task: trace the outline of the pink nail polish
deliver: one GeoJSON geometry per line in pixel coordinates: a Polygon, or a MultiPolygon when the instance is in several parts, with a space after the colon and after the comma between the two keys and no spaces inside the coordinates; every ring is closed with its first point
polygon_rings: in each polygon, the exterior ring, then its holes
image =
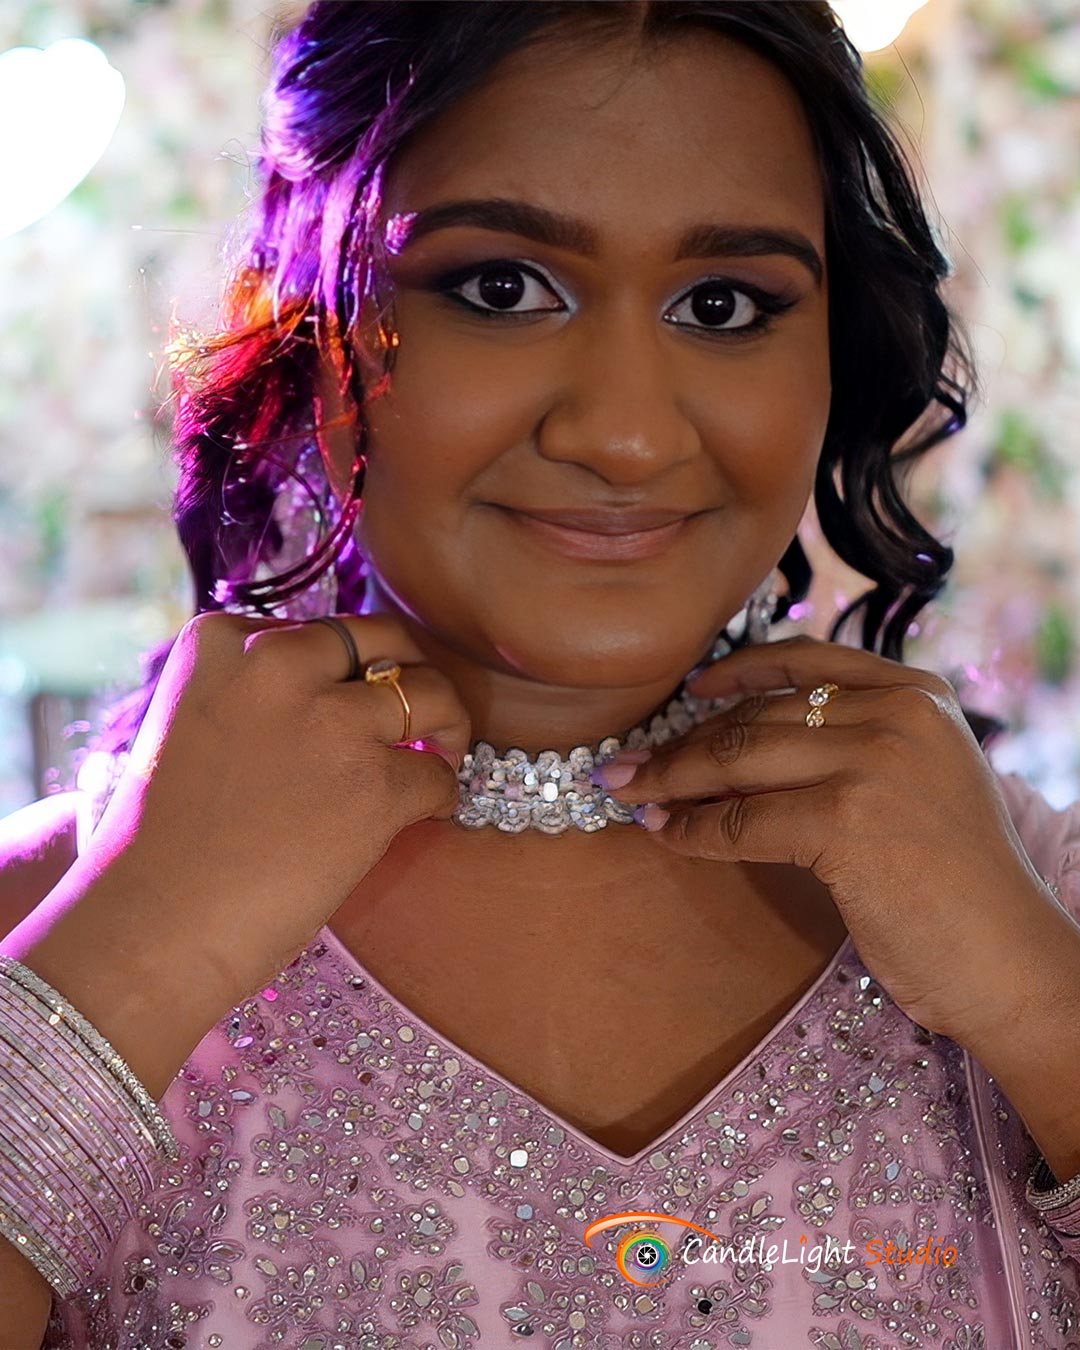
{"type": "Polygon", "coordinates": [[[654,832],[662,828],[670,817],[670,813],[657,805],[651,803],[646,805],[642,813],[642,823],[645,829],[654,832]]]}
{"type": "Polygon", "coordinates": [[[651,750],[647,748],[632,750],[623,750],[616,753],[609,762],[614,763],[630,763],[639,764],[647,761],[651,756],[651,750]]]}
{"type": "Polygon", "coordinates": [[[612,762],[603,766],[598,770],[604,786],[608,788],[620,788],[628,784],[636,774],[638,765],[633,763],[626,763],[612,762]]]}

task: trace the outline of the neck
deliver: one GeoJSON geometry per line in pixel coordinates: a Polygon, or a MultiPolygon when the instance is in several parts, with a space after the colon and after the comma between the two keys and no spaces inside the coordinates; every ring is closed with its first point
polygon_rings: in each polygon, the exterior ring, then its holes
{"type": "Polygon", "coordinates": [[[416,622],[376,585],[370,585],[362,614],[390,613],[399,618],[429,662],[447,677],[465,708],[470,723],[470,747],[484,740],[500,755],[512,748],[522,749],[530,759],[547,749],[564,757],[577,746],[595,747],[609,737],[620,737],[662,710],[678,693],[691,670],[707,661],[716,635],[712,634],[677,664],[651,653],[629,663],[638,671],[640,682],[625,684],[627,658],[616,655],[563,660],[553,649],[545,658],[549,671],[527,676],[514,669],[511,662],[497,653],[489,666],[453,645],[452,640],[416,622]],[[571,669],[575,678],[567,683],[563,672],[571,669]]]}

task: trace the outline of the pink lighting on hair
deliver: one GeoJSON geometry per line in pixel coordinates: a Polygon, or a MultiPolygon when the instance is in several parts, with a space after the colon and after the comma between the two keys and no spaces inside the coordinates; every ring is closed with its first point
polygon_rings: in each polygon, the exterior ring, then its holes
{"type": "Polygon", "coordinates": [[[390,217],[386,224],[384,232],[384,241],[386,249],[389,253],[396,255],[400,253],[406,244],[410,228],[417,214],[415,212],[398,213],[390,217]]]}

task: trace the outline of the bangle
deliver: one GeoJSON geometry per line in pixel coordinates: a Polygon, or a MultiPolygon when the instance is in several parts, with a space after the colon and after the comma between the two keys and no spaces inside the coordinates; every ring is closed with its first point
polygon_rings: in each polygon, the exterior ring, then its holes
{"type": "Polygon", "coordinates": [[[150,1094],[110,1043],[62,995],[27,966],[0,953],[0,1233],[23,1252],[61,1298],[68,1298],[85,1286],[154,1182],[154,1171],[163,1158],[174,1162],[180,1154],[174,1135],[150,1094]]]}
{"type": "Polygon", "coordinates": [[[1080,1173],[1065,1183],[1060,1183],[1046,1161],[1040,1154],[1027,1182],[1026,1197],[1031,1205],[1042,1213],[1069,1208],[1071,1218],[1074,1206],[1080,1219],[1080,1173]]]}
{"type": "Polygon", "coordinates": [[[16,981],[39,999],[44,1006],[52,1026],[63,1020],[75,1030],[92,1055],[112,1076],[127,1094],[135,1112],[145,1123],[151,1137],[169,1160],[174,1162],[178,1157],[178,1146],[170,1128],[150,1094],[111,1044],[56,990],[29,968],[7,955],[0,953],[0,973],[16,981]]]}
{"type": "Polygon", "coordinates": [[[1080,1262],[1080,1173],[1063,1184],[1059,1182],[1052,1170],[1040,1154],[1026,1184],[1025,1193],[1028,1202],[1050,1228],[1063,1252],[1075,1261],[1080,1262]]]}

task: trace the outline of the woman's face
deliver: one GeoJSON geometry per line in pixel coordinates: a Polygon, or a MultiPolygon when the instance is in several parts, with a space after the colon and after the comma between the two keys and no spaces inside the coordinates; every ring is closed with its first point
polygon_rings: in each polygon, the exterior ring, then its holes
{"type": "Polygon", "coordinates": [[[372,609],[400,612],[418,643],[456,680],[486,738],[521,745],[610,734],[635,721],[671,692],[784,553],[806,508],[829,411],[830,387],[823,192],[810,131],[796,93],[770,63],[735,43],[696,28],[693,35],[636,60],[627,43],[521,51],[415,137],[389,169],[381,205],[400,343],[389,391],[369,405],[368,463],[358,541],[374,567],[372,609]],[[609,508],[669,508],[696,515],[654,556],[616,561],[568,557],[506,510],[609,508]],[[576,223],[591,239],[534,238],[521,220],[490,229],[477,218],[425,231],[415,215],[446,203],[497,198],[576,223]],[[732,228],[783,233],[822,271],[769,242],[726,249],[718,232],[732,228]],[[771,316],[761,298],[789,306],[771,316]]]}

